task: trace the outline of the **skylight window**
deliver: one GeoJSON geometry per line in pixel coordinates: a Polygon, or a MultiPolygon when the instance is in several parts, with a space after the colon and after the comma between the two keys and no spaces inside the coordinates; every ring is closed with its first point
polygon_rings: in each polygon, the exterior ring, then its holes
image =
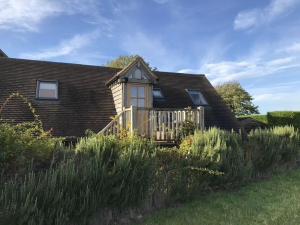
{"type": "Polygon", "coordinates": [[[58,99],[58,82],[56,81],[38,81],[37,84],[37,98],[40,99],[58,99]]]}
{"type": "Polygon", "coordinates": [[[163,98],[163,95],[160,89],[153,89],[153,97],[156,98],[163,98]]]}
{"type": "Polygon", "coordinates": [[[195,106],[196,105],[206,105],[208,104],[205,98],[201,92],[197,90],[188,90],[188,92],[195,106]]]}

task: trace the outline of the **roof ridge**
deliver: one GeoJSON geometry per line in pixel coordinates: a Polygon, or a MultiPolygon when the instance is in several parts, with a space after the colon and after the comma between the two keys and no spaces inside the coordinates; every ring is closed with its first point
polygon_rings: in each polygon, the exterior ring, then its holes
{"type": "Polygon", "coordinates": [[[206,75],[204,74],[188,73],[175,72],[161,71],[153,71],[153,73],[158,73],[168,75],[183,76],[205,76],[206,78],[206,75]]]}
{"type": "MultiPolygon", "coordinates": [[[[104,66],[96,65],[82,64],[78,63],[60,62],[54,61],[40,60],[28,59],[14,58],[4,57],[2,58],[0,57],[1,60],[17,61],[32,62],[43,63],[54,64],[72,66],[85,67],[96,68],[100,68],[104,69],[105,68],[113,70],[115,70],[116,73],[120,73],[123,69],[119,68],[104,66]]],[[[155,70],[151,73],[158,74],[172,75],[181,76],[206,76],[205,74],[201,74],[185,73],[176,72],[166,71],[161,71],[155,70]]],[[[0,51],[1,53],[1,48],[0,51]]]]}
{"type": "Polygon", "coordinates": [[[0,57],[8,57],[6,53],[0,48],[0,57]]]}
{"type": "Polygon", "coordinates": [[[50,64],[54,64],[70,66],[87,67],[100,68],[104,68],[111,69],[116,71],[120,70],[119,68],[111,67],[96,65],[82,64],[78,63],[60,62],[55,61],[39,60],[28,59],[14,58],[0,58],[2,60],[17,61],[32,62],[50,64]]]}

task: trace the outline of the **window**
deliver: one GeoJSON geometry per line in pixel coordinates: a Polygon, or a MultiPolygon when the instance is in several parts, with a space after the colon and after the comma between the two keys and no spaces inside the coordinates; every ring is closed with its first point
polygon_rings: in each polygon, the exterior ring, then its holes
{"type": "Polygon", "coordinates": [[[145,107],[145,87],[142,87],[135,86],[131,87],[131,104],[132,106],[141,107],[145,107]]]}
{"type": "Polygon", "coordinates": [[[188,92],[195,106],[196,105],[206,105],[208,104],[206,100],[201,92],[196,90],[188,90],[188,92]]]}
{"type": "Polygon", "coordinates": [[[163,98],[163,96],[161,90],[159,88],[155,88],[154,90],[153,88],[153,97],[156,98],[163,98]]]}
{"type": "Polygon", "coordinates": [[[147,79],[144,75],[141,69],[137,68],[136,69],[132,71],[128,77],[129,78],[139,80],[145,80],[147,79]]]}
{"type": "Polygon", "coordinates": [[[37,98],[42,99],[58,99],[58,82],[56,81],[38,81],[37,84],[37,98]]]}
{"type": "Polygon", "coordinates": [[[134,72],[134,78],[137,79],[142,79],[142,71],[140,69],[136,69],[134,72]]]}

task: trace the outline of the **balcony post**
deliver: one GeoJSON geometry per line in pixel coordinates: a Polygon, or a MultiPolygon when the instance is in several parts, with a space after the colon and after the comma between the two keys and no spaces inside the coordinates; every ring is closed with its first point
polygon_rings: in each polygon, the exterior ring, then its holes
{"type": "Polygon", "coordinates": [[[200,106],[201,107],[197,107],[199,114],[199,126],[200,130],[204,130],[205,129],[205,125],[204,122],[205,124],[204,119],[204,107],[200,106]]]}
{"type": "Polygon", "coordinates": [[[131,134],[134,134],[135,130],[137,130],[137,115],[138,117],[137,112],[137,107],[133,106],[131,106],[131,134]]]}

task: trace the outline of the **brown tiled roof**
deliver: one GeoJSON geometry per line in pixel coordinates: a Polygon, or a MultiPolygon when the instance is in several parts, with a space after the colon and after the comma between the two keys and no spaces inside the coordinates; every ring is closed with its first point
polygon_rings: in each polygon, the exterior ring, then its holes
{"type": "MultiPolygon", "coordinates": [[[[109,123],[112,117],[116,113],[110,88],[106,86],[106,82],[114,76],[120,69],[106,67],[61,63],[27,60],[8,58],[0,58],[0,104],[2,105],[5,100],[11,93],[18,92],[26,97],[32,104],[44,125],[45,129],[52,128],[55,135],[60,136],[83,136],[86,129],[90,129],[94,131],[99,131],[109,123]],[[36,99],[36,86],[37,80],[58,80],[59,84],[59,100],[40,100],[36,99]]],[[[181,75],[177,73],[171,73],[154,71],[154,74],[159,77],[159,81],[156,85],[160,87],[166,99],[162,102],[155,101],[153,106],[163,108],[181,108],[193,105],[185,89],[200,89],[210,105],[206,109],[206,126],[217,126],[227,129],[237,128],[237,123],[229,110],[224,104],[222,100],[208,81],[205,76],[187,75],[181,75]]],[[[16,99],[10,102],[5,108],[2,114],[3,119],[13,119],[17,122],[31,120],[32,116],[26,105],[22,104],[16,99]]]]}
{"type": "Polygon", "coordinates": [[[217,126],[226,129],[238,129],[238,125],[237,121],[233,115],[230,110],[224,103],[221,97],[217,93],[213,86],[209,82],[205,75],[186,74],[166,72],[158,72],[158,71],[154,73],[159,77],[159,82],[153,87],[160,88],[162,93],[164,97],[163,99],[154,99],[154,107],[159,108],[178,108],[195,107],[187,91],[188,89],[201,91],[201,92],[209,104],[205,106],[205,123],[207,127],[212,126],[217,126]]]}

